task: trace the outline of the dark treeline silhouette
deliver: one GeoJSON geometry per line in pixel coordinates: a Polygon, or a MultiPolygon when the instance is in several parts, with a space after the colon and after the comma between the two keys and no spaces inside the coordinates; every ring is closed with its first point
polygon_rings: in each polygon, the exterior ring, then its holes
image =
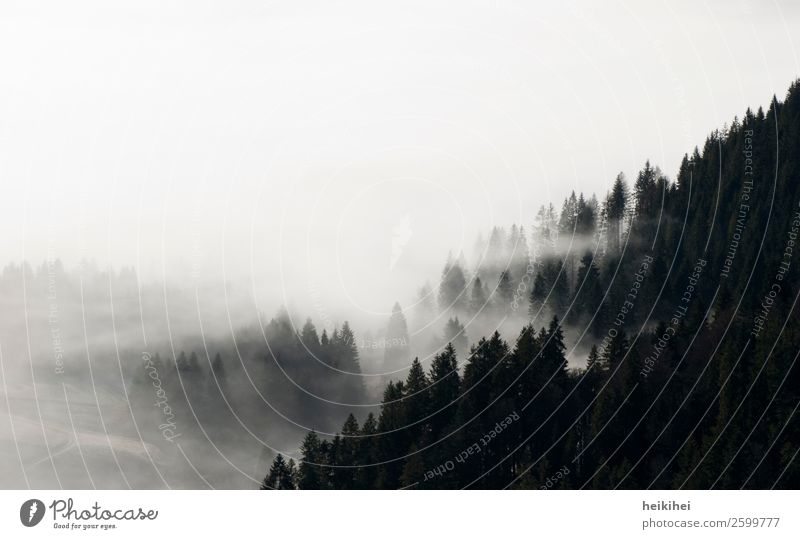
{"type": "Polygon", "coordinates": [[[800,401],[800,372],[796,363],[800,332],[794,306],[798,291],[798,265],[795,241],[800,228],[800,83],[794,83],[783,103],[774,98],[767,110],[751,111],[708,137],[703,147],[684,157],[674,183],[648,162],[630,185],[620,174],[603,201],[572,194],[558,215],[551,205],[537,213],[533,245],[525,245],[526,233],[516,226],[508,233],[496,228],[485,247],[489,255],[471,273],[462,259],[449,259],[438,292],[438,312],[475,313],[485,308],[502,314],[518,307],[531,320],[510,343],[496,332],[472,345],[460,369],[454,347],[447,344],[425,368],[415,359],[405,379],[387,384],[379,416],[348,417],[339,435],[329,439],[310,431],[304,440],[298,465],[276,457],[263,488],[341,489],[348,488],[794,488],[800,487],[798,405],[800,401]],[[584,367],[568,368],[565,329],[575,334],[574,350],[588,350],[584,367]]]}

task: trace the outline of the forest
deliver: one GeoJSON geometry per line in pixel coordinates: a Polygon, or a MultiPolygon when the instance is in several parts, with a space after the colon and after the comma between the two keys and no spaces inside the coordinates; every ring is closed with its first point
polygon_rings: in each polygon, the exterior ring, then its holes
{"type": "MultiPolygon", "coordinates": [[[[800,227],[800,82],[794,82],[783,100],[773,98],[767,109],[749,110],[706,138],[705,144],[685,156],[673,181],[648,161],[630,182],[621,173],[603,197],[572,193],[558,211],[551,205],[539,209],[531,235],[521,227],[495,228],[479,246],[480,258],[471,266],[461,257],[449,257],[438,285],[420,288],[420,303],[430,316],[448,320],[442,342],[433,355],[411,359],[406,348],[387,347],[384,359],[391,364],[411,363],[406,375],[386,382],[379,411],[349,413],[335,436],[307,431],[296,459],[279,453],[264,472],[262,489],[582,489],[755,489],[800,487],[798,407],[800,403],[800,373],[796,364],[800,335],[795,308],[798,291],[797,235],[800,227]],[[517,333],[498,330],[509,316],[526,319],[517,333]]],[[[347,340],[344,332],[318,337],[311,323],[291,336],[296,346],[322,354],[347,340]]],[[[385,334],[389,339],[407,339],[409,328],[398,304],[385,334]]],[[[347,365],[356,366],[359,350],[351,350],[347,365]]]]}
{"type": "MultiPolygon", "coordinates": [[[[6,354],[31,359],[7,365],[3,375],[10,383],[9,406],[28,437],[54,447],[68,464],[57,471],[32,460],[34,484],[51,485],[60,480],[86,488],[108,475],[114,489],[169,484],[192,487],[288,489],[560,489],[799,488],[797,410],[800,405],[797,359],[800,330],[794,310],[798,292],[797,236],[800,231],[800,83],[794,83],[784,98],[733,120],[684,157],[674,180],[649,161],[630,179],[620,172],[601,195],[573,192],[561,203],[532,208],[525,225],[496,226],[477,238],[471,252],[440,253],[444,263],[437,281],[417,283],[415,298],[400,296],[378,328],[361,320],[296,318],[286,308],[267,318],[246,292],[237,295],[224,283],[208,289],[141,282],[132,269],[102,270],[87,263],[70,272],[56,259],[34,268],[27,264],[5,266],[0,277],[0,298],[7,313],[0,326],[6,354]],[[95,475],[84,472],[67,428],[75,420],[95,475]],[[46,398],[33,407],[27,389],[35,384],[46,398]],[[40,413],[50,432],[31,427],[40,413]]],[[[25,485],[25,476],[8,477],[9,484],[25,485]]]]}

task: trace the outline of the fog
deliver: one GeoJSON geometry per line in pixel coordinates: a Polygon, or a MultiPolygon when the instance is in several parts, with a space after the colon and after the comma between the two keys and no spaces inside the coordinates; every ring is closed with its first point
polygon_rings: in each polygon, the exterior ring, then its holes
{"type": "MultiPolygon", "coordinates": [[[[365,2],[131,3],[115,6],[96,1],[9,3],[0,8],[0,118],[0,265],[4,267],[0,345],[3,381],[0,422],[3,488],[170,488],[252,488],[263,476],[265,464],[275,450],[297,457],[298,442],[309,428],[332,435],[348,413],[376,412],[386,380],[405,376],[411,357],[427,362],[449,340],[447,321],[457,315],[464,327],[459,362],[470,345],[497,329],[509,340],[532,318],[527,306],[493,312],[500,270],[511,266],[515,286],[533,257],[539,205],[559,204],[572,191],[603,197],[620,170],[632,177],[649,158],[672,177],[683,155],[733,115],[787,87],[800,71],[793,41],[800,11],[792,2],[713,1],[606,5],[581,0],[549,4],[413,2],[394,7],[365,2]],[[329,336],[350,322],[359,353],[363,393],[347,398],[352,378],[340,372],[324,376],[304,363],[285,370],[269,340],[285,342],[290,332],[300,333],[307,319],[329,336]],[[428,301],[437,297],[448,258],[462,264],[468,291],[480,274],[488,293],[486,311],[426,310],[428,301]],[[164,382],[181,438],[165,439],[154,378],[146,379],[144,354],[162,357],[164,382]],[[500,256],[486,250],[493,227],[524,226],[525,246],[500,256]],[[202,381],[186,383],[175,366],[181,351],[197,353],[202,381]],[[407,342],[391,334],[389,322],[397,302],[408,324],[407,342]],[[212,366],[217,352],[224,358],[228,389],[223,390],[212,366]]],[[[599,247],[594,237],[563,235],[549,245],[553,253],[576,258],[599,247]]],[[[582,366],[587,344],[569,330],[575,367],[582,366]]],[[[552,313],[543,310],[533,322],[543,325],[552,313]]]]}
{"type": "Polygon", "coordinates": [[[421,2],[394,8],[359,1],[333,5],[322,2],[160,3],[140,2],[113,7],[101,2],[7,3],[0,12],[0,51],[0,68],[8,75],[0,85],[0,168],[5,188],[0,201],[0,227],[14,232],[0,237],[0,259],[6,263],[59,257],[70,266],[85,258],[116,267],[133,266],[144,280],[231,280],[274,304],[291,303],[304,314],[320,302],[331,315],[389,315],[394,301],[409,302],[419,282],[437,277],[446,251],[468,251],[475,236],[495,226],[532,225],[532,207],[562,200],[572,190],[603,194],[620,170],[632,176],[648,158],[674,176],[682,155],[747,107],[787,88],[799,70],[793,37],[799,10],[792,2],[647,2],[635,5],[574,1],[535,6],[515,2],[470,4],[457,10],[445,2],[421,2]],[[404,222],[409,236],[393,256],[394,229],[404,222]]]}
{"type": "Polygon", "coordinates": [[[341,354],[326,350],[325,339],[343,335],[347,321],[321,307],[303,320],[282,306],[266,314],[247,290],[221,282],[217,286],[142,282],[133,269],[101,269],[87,262],[71,269],[55,258],[34,267],[27,263],[5,267],[0,278],[3,432],[0,449],[9,466],[2,485],[7,488],[251,488],[257,485],[273,455],[279,452],[297,459],[300,440],[310,430],[333,437],[349,412],[362,419],[370,412],[378,414],[384,384],[406,377],[411,359],[417,356],[426,368],[449,341],[456,347],[462,366],[468,351],[480,338],[498,331],[511,341],[526,323],[545,324],[553,311],[545,308],[536,314],[529,310],[530,279],[547,257],[600,249],[592,236],[542,241],[540,228],[530,234],[514,227],[512,234],[496,227],[466,255],[448,256],[438,279],[418,284],[418,297],[403,308],[397,303],[393,316],[354,316],[352,344],[356,351],[356,363],[344,364],[341,354]],[[499,277],[504,270],[513,276],[514,292],[502,291],[499,277]],[[454,271],[461,275],[456,296],[447,296],[454,271]],[[477,304],[475,290],[480,278],[485,281],[477,304]],[[321,346],[312,324],[324,333],[321,346]]]}

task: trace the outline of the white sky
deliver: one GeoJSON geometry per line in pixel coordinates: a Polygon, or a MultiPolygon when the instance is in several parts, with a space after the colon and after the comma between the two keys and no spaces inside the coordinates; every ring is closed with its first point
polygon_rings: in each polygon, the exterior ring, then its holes
{"type": "Polygon", "coordinates": [[[339,309],[388,314],[395,299],[407,304],[415,287],[438,273],[448,250],[471,249],[477,231],[514,222],[529,225],[539,203],[559,202],[572,189],[602,193],[621,169],[631,178],[648,157],[673,178],[682,155],[749,106],[767,105],[773,93],[781,97],[800,72],[797,50],[800,8],[791,1],[569,1],[550,2],[334,1],[117,2],[3,1],[0,15],[0,263],[60,255],[69,266],[85,255],[103,264],[136,265],[145,276],[183,278],[193,269],[206,279],[250,277],[258,293],[282,296],[319,312],[339,309]]]}

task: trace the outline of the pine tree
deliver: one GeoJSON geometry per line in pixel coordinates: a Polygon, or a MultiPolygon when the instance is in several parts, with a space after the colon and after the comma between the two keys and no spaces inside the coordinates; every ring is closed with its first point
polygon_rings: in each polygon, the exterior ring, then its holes
{"type": "Polygon", "coordinates": [[[549,324],[545,340],[540,344],[542,347],[542,367],[552,380],[552,384],[557,387],[558,392],[562,394],[567,377],[567,361],[565,355],[566,347],[562,328],[558,317],[554,315],[549,324]]]}
{"type": "MultiPolygon", "coordinates": [[[[483,338],[472,350],[464,369],[463,384],[463,394],[459,402],[458,420],[463,427],[461,431],[465,440],[477,440],[495,426],[494,417],[491,413],[490,407],[495,390],[492,384],[492,372],[502,362],[511,360],[508,346],[496,330],[490,339],[483,338]]],[[[463,466],[458,469],[457,473],[462,481],[469,481],[486,472],[490,465],[492,452],[483,452],[472,456],[468,467],[463,466]]]]}
{"type": "Polygon", "coordinates": [[[529,310],[530,318],[534,318],[540,313],[544,306],[548,293],[548,284],[545,278],[544,270],[540,269],[535,276],[530,297],[530,305],[529,310]]]}
{"type": "Polygon", "coordinates": [[[320,346],[320,342],[315,328],[310,318],[308,318],[303,327],[301,333],[301,341],[304,347],[311,353],[317,353],[320,346]]]}
{"type": "Polygon", "coordinates": [[[636,215],[641,218],[650,218],[655,217],[655,213],[657,198],[656,188],[659,171],[655,168],[653,168],[648,160],[645,164],[644,168],[640,171],[634,184],[634,191],[633,195],[636,215]]]}
{"type": "Polygon", "coordinates": [[[460,390],[460,380],[456,352],[452,344],[448,344],[441,353],[436,355],[431,363],[430,374],[429,396],[430,400],[429,405],[432,416],[430,421],[432,438],[437,439],[440,434],[444,433],[446,428],[455,418],[460,390]]]}
{"type": "Polygon", "coordinates": [[[338,464],[349,467],[337,468],[335,472],[337,483],[337,488],[344,489],[351,489],[356,487],[356,482],[357,466],[361,463],[358,459],[359,455],[359,445],[361,441],[361,434],[359,426],[355,417],[351,412],[348,416],[342,428],[341,435],[341,442],[337,448],[337,454],[336,459],[338,464]]]}
{"type": "Polygon", "coordinates": [[[451,309],[458,313],[465,311],[468,304],[468,300],[465,292],[466,286],[466,279],[462,268],[459,261],[448,260],[443,271],[442,278],[440,284],[438,302],[440,310],[444,312],[451,309]]]}
{"type": "Polygon", "coordinates": [[[628,192],[625,180],[624,174],[620,173],[615,180],[611,191],[606,200],[604,209],[608,223],[608,237],[609,249],[612,253],[616,254],[620,252],[621,240],[621,236],[623,228],[623,220],[627,208],[628,196],[628,192]]]}
{"type": "Polygon", "coordinates": [[[473,282],[472,291],[470,301],[469,313],[474,315],[480,313],[486,309],[487,303],[486,293],[480,278],[476,276],[473,282]]]}
{"type": "Polygon", "coordinates": [[[376,484],[380,489],[395,489],[399,487],[403,466],[402,459],[405,455],[408,447],[408,438],[405,431],[407,423],[403,398],[405,393],[404,383],[400,381],[396,383],[389,382],[384,392],[381,412],[378,421],[378,431],[382,434],[378,438],[377,449],[379,461],[384,463],[380,467],[376,484]]]}
{"type": "Polygon", "coordinates": [[[273,461],[269,471],[262,483],[260,488],[263,490],[273,489],[284,490],[291,490],[295,488],[294,479],[293,475],[295,466],[291,459],[288,464],[282,454],[278,454],[273,461]]]}
{"type": "Polygon", "coordinates": [[[600,281],[600,273],[594,260],[593,254],[588,250],[581,259],[579,268],[577,273],[576,284],[575,298],[571,312],[571,321],[575,322],[590,319],[594,316],[602,301],[603,293],[602,285],[600,281]]]}
{"type": "Polygon", "coordinates": [[[286,474],[284,475],[283,479],[280,484],[280,490],[293,490],[297,488],[296,485],[297,468],[294,460],[290,458],[288,462],[286,474]]]}
{"type": "Polygon", "coordinates": [[[597,199],[593,196],[589,201],[585,201],[583,193],[581,193],[577,203],[578,209],[578,213],[576,225],[576,232],[583,236],[591,236],[595,231],[597,212],[597,199]]]}
{"type": "Polygon", "coordinates": [[[359,465],[356,474],[356,488],[363,489],[371,489],[376,488],[376,483],[378,475],[378,468],[376,465],[378,461],[376,435],[378,432],[378,423],[373,413],[369,413],[362,426],[361,431],[361,437],[358,446],[358,453],[356,461],[359,465]]]}
{"type": "Polygon", "coordinates": [[[395,303],[387,328],[384,355],[384,364],[390,369],[395,369],[400,368],[408,363],[409,357],[409,337],[407,323],[399,303],[395,303]]]}
{"type": "Polygon", "coordinates": [[[427,427],[423,422],[429,413],[430,405],[430,396],[427,390],[429,384],[426,373],[424,371],[418,358],[414,358],[404,388],[404,396],[405,418],[407,422],[407,434],[411,440],[420,440],[427,435],[427,427]]]}
{"type": "Polygon", "coordinates": [[[579,213],[579,207],[575,192],[573,190],[569,197],[564,200],[559,220],[559,228],[560,234],[564,234],[570,236],[574,234],[578,231],[577,229],[579,213]]]}
{"type": "Polygon", "coordinates": [[[358,348],[357,349],[356,338],[347,321],[345,321],[340,332],[335,332],[331,341],[331,345],[336,358],[334,365],[343,372],[341,376],[345,376],[344,385],[345,398],[350,402],[358,402],[364,397],[364,389],[363,380],[360,375],[361,371],[358,348]]]}
{"type": "Polygon", "coordinates": [[[456,317],[448,319],[447,323],[444,330],[444,342],[447,343],[452,344],[457,353],[464,353],[468,347],[468,341],[465,328],[456,315],[456,317]]]}
{"type": "Polygon", "coordinates": [[[326,482],[324,478],[326,471],[322,466],[324,462],[324,455],[321,449],[320,443],[320,439],[314,431],[310,431],[305,437],[301,447],[302,459],[299,466],[298,473],[298,488],[305,490],[315,490],[325,488],[326,482]]]}
{"type": "Polygon", "coordinates": [[[511,274],[509,270],[505,270],[501,272],[496,291],[494,295],[494,304],[495,310],[499,316],[504,316],[511,312],[511,308],[513,300],[514,290],[511,274]]]}

